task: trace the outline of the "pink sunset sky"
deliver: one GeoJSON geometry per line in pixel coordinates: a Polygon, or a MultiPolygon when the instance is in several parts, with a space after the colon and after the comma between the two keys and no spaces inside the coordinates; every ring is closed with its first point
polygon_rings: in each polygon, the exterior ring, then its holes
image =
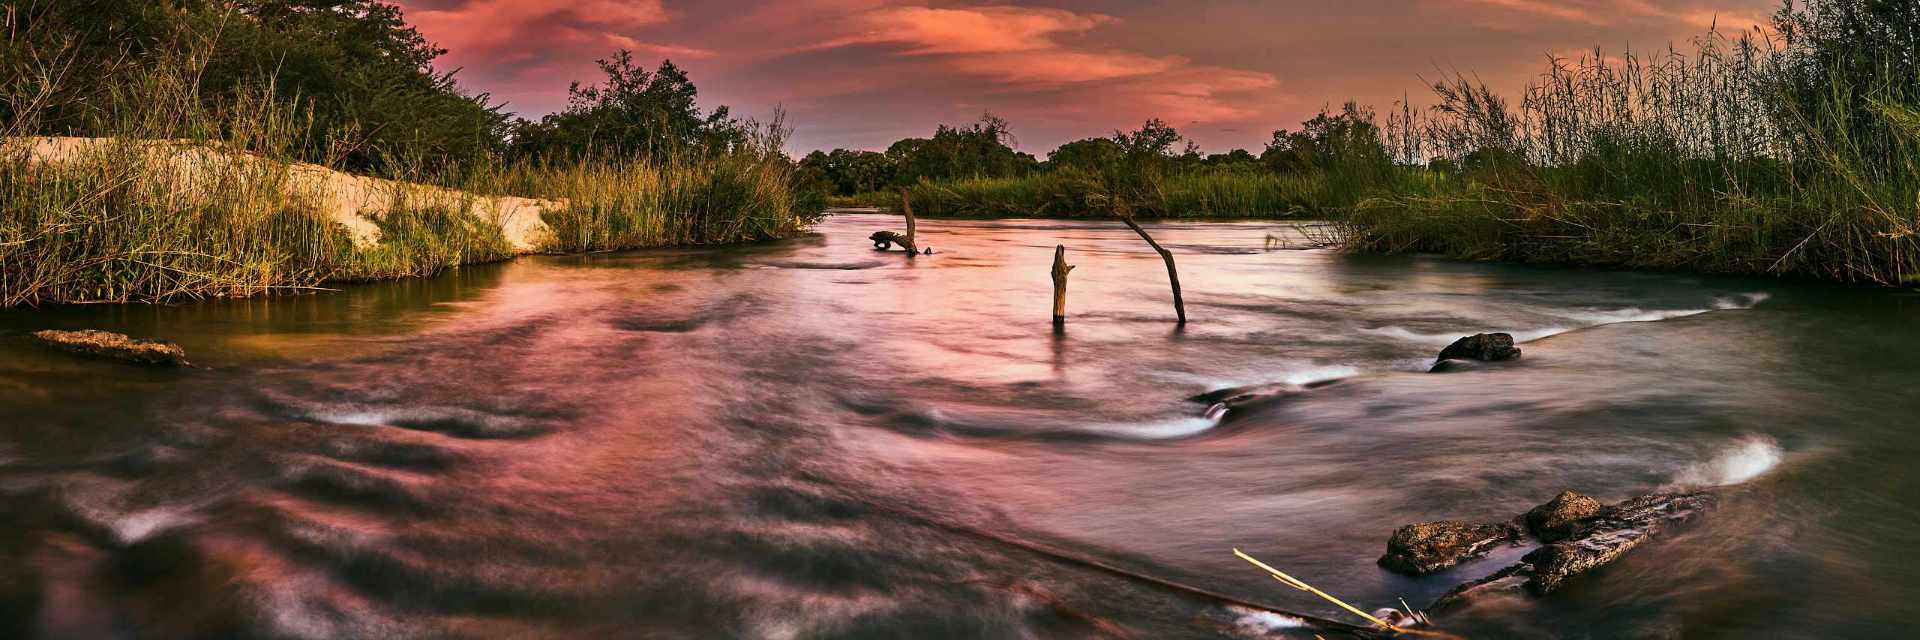
{"type": "Polygon", "coordinates": [[[570,80],[596,81],[593,60],[626,48],[650,66],[666,58],[687,69],[701,92],[702,107],[727,104],[739,115],[764,119],[782,105],[796,129],[793,151],[838,147],[880,149],[902,137],[929,135],[936,123],[970,123],[989,110],[1011,121],[1021,149],[1041,156],[1061,142],[1133,128],[1149,117],[1163,118],[1210,151],[1261,147],[1275,128],[1291,128],[1323,107],[1352,98],[1384,110],[1405,96],[1423,100],[1421,79],[1458,69],[1509,91],[1541,72],[1549,56],[1659,50],[1697,38],[1713,27],[1732,35],[1766,22],[1778,0],[1295,0],[908,2],[880,0],[790,0],[779,2],[678,2],[667,0],[398,0],[409,20],[449,53],[440,61],[470,90],[488,92],[514,112],[532,118],[562,107],[570,80]]]}

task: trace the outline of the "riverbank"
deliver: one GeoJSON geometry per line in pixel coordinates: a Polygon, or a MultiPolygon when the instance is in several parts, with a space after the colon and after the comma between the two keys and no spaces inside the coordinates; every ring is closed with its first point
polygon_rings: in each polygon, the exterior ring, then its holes
{"type": "Polygon", "coordinates": [[[108,302],[160,302],[310,290],[331,282],[426,276],[451,268],[534,253],[565,253],[756,241],[789,236],[802,230],[816,217],[798,209],[784,165],[772,158],[742,155],[685,161],[513,166],[470,172],[454,187],[356,175],[317,165],[238,151],[217,141],[34,137],[7,140],[0,150],[0,306],[108,302]]]}
{"type": "MultiPolygon", "coordinates": [[[[918,142],[887,151],[825,155],[822,169],[834,185],[906,184],[920,214],[957,217],[1101,217],[1125,212],[1146,219],[1309,216],[1350,225],[1349,250],[1370,253],[1436,253],[1459,259],[1807,278],[1888,286],[1920,285],[1920,71],[1912,12],[1870,10],[1857,3],[1820,0],[1784,6],[1769,25],[1744,32],[1707,31],[1686,47],[1648,53],[1597,51],[1556,57],[1518,94],[1500,94],[1469,74],[1453,73],[1429,81],[1425,106],[1404,99],[1381,117],[1370,107],[1351,103],[1275,133],[1263,150],[1204,155],[1163,121],[1150,120],[1138,130],[1062,144],[1042,162],[1001,166],[978,159],[960,166],[912,155],[918,142]]],[[[841,202],[894,208],[898,194],[870,192],[841,202]]],[[[1001,143],[1004,122],[976,129],[975,147],[1001,143]]]]}

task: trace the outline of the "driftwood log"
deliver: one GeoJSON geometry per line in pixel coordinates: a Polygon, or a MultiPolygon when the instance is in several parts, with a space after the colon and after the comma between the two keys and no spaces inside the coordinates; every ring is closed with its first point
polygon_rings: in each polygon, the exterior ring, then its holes
{"type": "Polygon", "coordinates": [[[1179,324],[1184,325],[1187,321],[1180,285],[1174,258],[1170,251],[1160,245],[1141,227],[1133,220],[1132,216],[1124,214],[1117,215],[1121,220],[1147,242],[1161,257],[1165,263],[1169,278],[1175,308],[1179,324]]]}
{"type": "Polygon", "coordinates": [[[1053,295],[1053,322],[1056,327],[1063,326],[1065,322],[1066,294],[1069,274],[1076,266],[1066,264],[1064,256],[1065,250],[1064,245],[1057,245],[1051,271],[1051,275],[1054,286],[1053,295]]]}
{"type": "Polygon", "coordinates": [[[870,235],[870,240],[874,242],[875,249],[884,251],[890,249],[895,244],[899,244],[903,247],[910,247],[904,235],[891,231],[879,231],[870,235]]]}

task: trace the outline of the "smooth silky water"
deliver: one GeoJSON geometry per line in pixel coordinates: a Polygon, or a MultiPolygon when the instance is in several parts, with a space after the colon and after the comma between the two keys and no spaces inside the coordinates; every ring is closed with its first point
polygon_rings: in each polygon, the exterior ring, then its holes
{"type": "Polygon", "coordinates": [[[873,251],[867,233],[901,226],[892,216],[836,215],[803,238],[751,246],[532,259],[316,295],[158,307],[72,307],[0,314],[0,634],[9,637],[1209,637],[1299,633],[1189,595],[1033,552],[1035,546],[1301,613],[1352,620],[1334,606],[1283,586],[1230,554],[1235,546],[1365,608],[1425,602],[1514,554],[1413,580],[1374,565],[1396,526],[1431,519],[1504,520],[1571,487],[1609,502],[1672,486],[1719,486],[1721,509],[1542,600],[1515,600],[1440,621],[1467,637],[1905,637],[1920,610],[1920,578],[1904,564],[1920,537],[1920,298],[1909,292],[1674,275],[1581,271],[1262,248],[1275,223],[1167,223],[1150,228],[1178,257],[1191,324],[1175,327],[1162,262],[1116,222],[924,220],[920,240],[938,253],[913,260],[873,251]],[[38,346],[25,333],[40,328],[96,328],[177,341],[197,367],[164,371],[75,358],[38,346]],[[1445,374],[1422,373],[1451,338],[1494,329],[1528,340],[1520,363],[1445,374]],[[1189,396],[1239,385],[1337,380],[1215,421],[1189,396]],[[1052,330],[1049,269],[1055,243],[1066,244],[1072,272],[1065,332],[1052,330]]]}

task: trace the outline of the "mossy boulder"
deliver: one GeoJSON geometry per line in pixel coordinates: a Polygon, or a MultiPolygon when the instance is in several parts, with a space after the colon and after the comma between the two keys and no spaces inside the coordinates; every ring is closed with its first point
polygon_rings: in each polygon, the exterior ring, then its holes
{"type": "Polygon", "coordinates": [[[1524,516],[1529,531],[1544,542],[1553,542],[1571,537],[1579,521],[1598,515],[1604,506],[1598,500],[1567,489],[1548,502],[1532,509],[1524,516]]]}
{"type": "Polygon", "coordinates": [[[71,331],[55,330],[44,330],[33,333],[33,337],[62,350],[88,356],[137,364],[160,366],[183,366],[188,364],[183,348],[170,342],[132,338],[123,334],[94,330],[71,331]]]}
{"type": "Polygon", "coordinates": [[[1500,524],[1474,524],[1458,521],[1438,521],[1406,525],[1397,529],[1388,542],[1386,554],[1377,561],[1381,566],[1393,571],[1410,575],[1424,575],[1451,568],[1466,560],[1481,556],[1497,545],[1518,540],[1521,534],[1515,526],[1500,524]]]}

